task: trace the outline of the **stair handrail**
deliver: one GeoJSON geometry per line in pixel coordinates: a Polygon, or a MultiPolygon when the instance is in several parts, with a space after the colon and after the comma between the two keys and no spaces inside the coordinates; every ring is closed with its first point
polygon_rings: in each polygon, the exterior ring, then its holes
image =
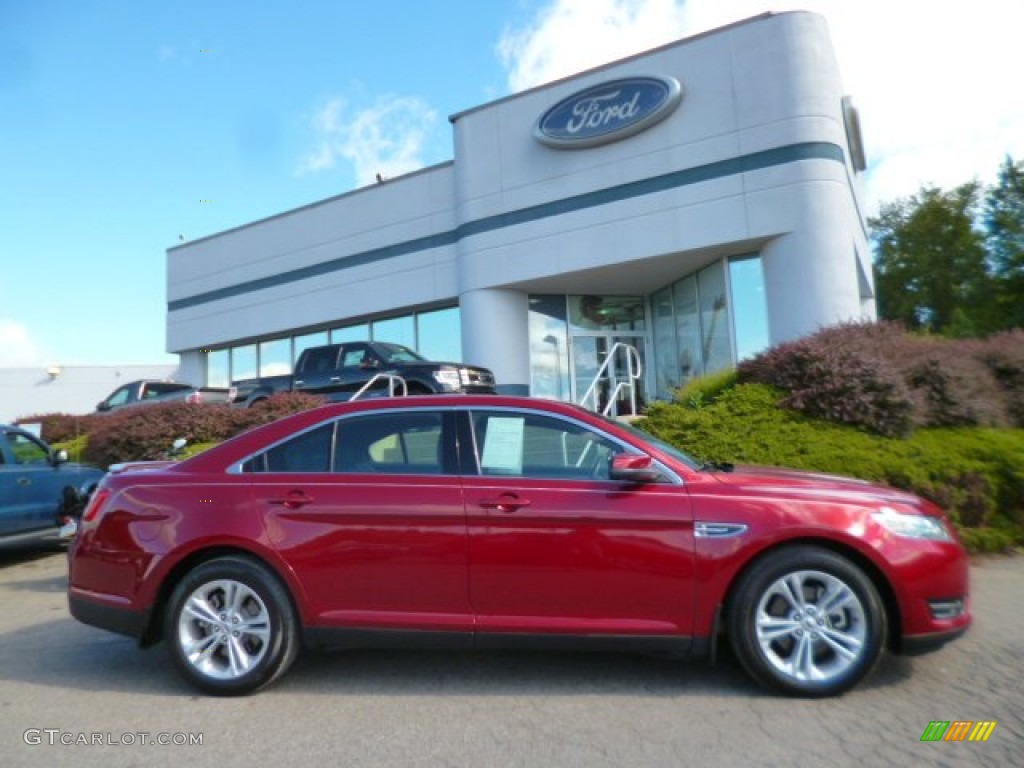
{"type": "Polygon", "coordinates": [[[403,397],[408,395],[408,385],[404,378],[396,374],[387,373],[382,372],[376,374],[372,377],[348,399],[353,402],[358,399],[377,382],[381,380],[387,380],[388,384],[388,397],[394,397],[396,385],[400,385],[403,397]]]}
{"type": "Polygon", "coordinates": [[[611,386],[608,402],[600,412],[604,415],[617,415],[617,406],[618,396],[623,390],[629,389],[632,412],[636,413],[636,382],[642,375],[642,363],[637,348],[623,342],[616,342],[608,351],[603,362],[599,367],[590,385],[578,403],[595,411],[599,411],[599,404],[596,399],[597,387],[600,381],[610,372],[607,377],[611,386]],[[615,358],[622,351],[626,356],[626,377],[624,381],[619,381],[616,375],[615,358]],[[593,407],[589,406],[587,401],[594,397],[593,407]]]}

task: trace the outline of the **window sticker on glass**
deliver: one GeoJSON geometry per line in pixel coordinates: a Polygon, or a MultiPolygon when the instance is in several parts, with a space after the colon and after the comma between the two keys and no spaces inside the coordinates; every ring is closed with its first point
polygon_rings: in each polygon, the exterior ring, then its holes
{"type": "Polygon", "coordinates": [[[524,425],[524,417],[499,417],[493,416],[488,419],[483,454],[481,461],[483,470],[521,474],[522,468],[524,425]]]}

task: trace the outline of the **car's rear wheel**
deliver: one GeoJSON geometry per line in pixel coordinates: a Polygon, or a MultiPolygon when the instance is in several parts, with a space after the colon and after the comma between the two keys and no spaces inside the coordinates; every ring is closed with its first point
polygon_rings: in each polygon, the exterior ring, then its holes
{"type": "Polygon", "coordinates": [[[299,633],[294,609],[284,586],[263,566],[244,557],[223,557],[203,563],[187,574],[176,587],[168,603],[164,623],[164,637],[176,666],[186,680],[203,691],[217,695],[237,695],[250,693],[268,684],[286,671],[296,657],[299,633]]]}
{"type": "Polygon", "coordinates": [[[732,646],[742,665],[760,683],[783,692],[806,696],[835,696],[853,687],[876,666],[884,649],[888,618],[878,592],[870,578],[851,561],[831,551],[813,547],[795,547],[772,552],[744,574],[738,584],[729,610],[728,627],[732,646]]]}

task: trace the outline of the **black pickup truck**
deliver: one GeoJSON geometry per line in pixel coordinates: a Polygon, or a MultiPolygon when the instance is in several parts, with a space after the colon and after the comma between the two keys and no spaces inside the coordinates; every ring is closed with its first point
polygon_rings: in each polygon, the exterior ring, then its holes
{"type": "MultiPolygon", "coordinates": [[[[304,350],[299,357],[292,375],[267,377],[233,382],[235,403],[249,406],[278,392],[292,391],[323,395],[330,400],[347,400],[378,374],[390,374],[404,379],[409,394],[452,393],[495,393],[495,380],[492,372],[485,368],[456,363],[430,361],[404,346],[392,343],[360,341],[314,347],[304,350]]],[[[388,382],[382,378],[369,392],[375,394],[388,392],[388,382]]]]}

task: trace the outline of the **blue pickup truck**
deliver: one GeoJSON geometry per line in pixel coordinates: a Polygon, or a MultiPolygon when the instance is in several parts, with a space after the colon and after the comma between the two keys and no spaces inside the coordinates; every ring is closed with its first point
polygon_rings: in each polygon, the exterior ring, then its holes
{"type": "Polygon", "coordinates": [[[0,549],[29,546],[34,544],[58,540],[61,527],[80,515],[86,500],[104,474],[102,470],[91,466],[69,463],[66,451],[53,449],[29,432],[14,426],[0,425],[0,549]]]}

